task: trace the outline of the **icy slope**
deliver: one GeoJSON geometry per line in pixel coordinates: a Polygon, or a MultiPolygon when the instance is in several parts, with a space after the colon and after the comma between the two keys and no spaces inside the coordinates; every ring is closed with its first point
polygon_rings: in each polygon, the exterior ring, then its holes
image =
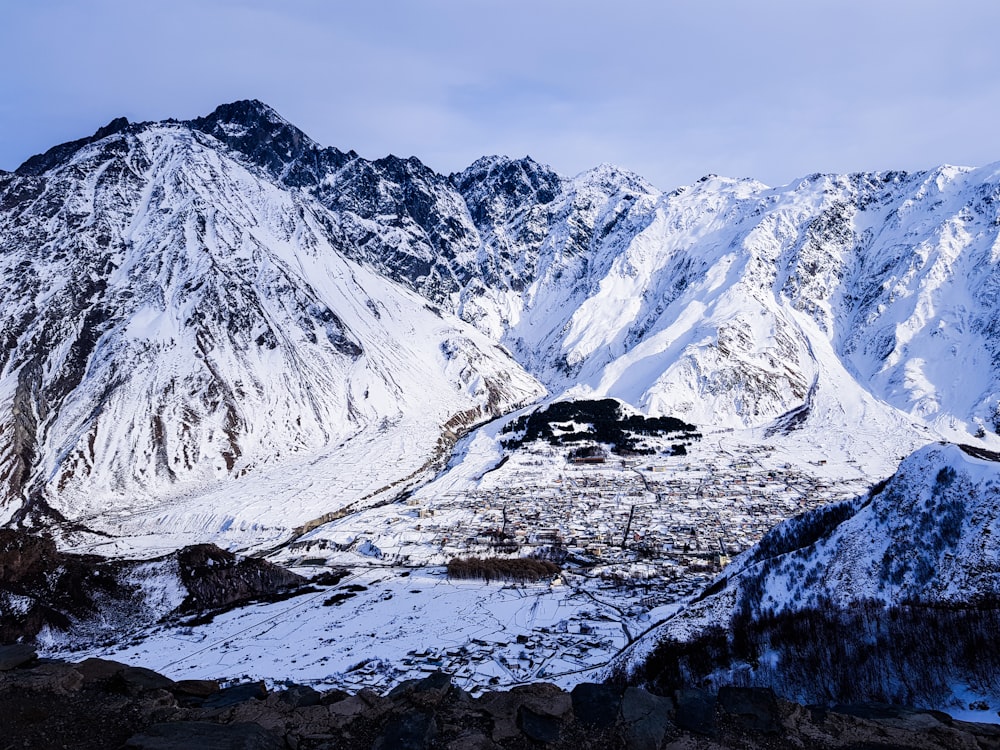
{"type": "MultiPolygon", "coordinates": [[[[761,425],[808,402],[810,393],[827,394],[843,412],[859,401],[881,401],[910,416],[966,437],[980,429],[993,434],[999,427],[997,367],[1000,349],[995,311],[1000,279],[995,196],[1000,190],[995,168],[973,171],[946,168],[927,175],[816,176],[786,188],[770,189],[757,183],[710,178],[686,190],[659,197],[642,218],[606,229],[588,257],[588,269],[599,269],[597,277],[562,298],[557,315],[529,301],[520,322],[510,326],[504,340],[554,389],[582,383],[597,396],[619,397],[647,411],[735,427],[761,425]],[[551,369],[553,363],[564,364],[563,377],[551,369]]],[[[548,288],[536,298],[549,299],[548,288]]]]}
{"type": "MultiPolygon", "coordinates": [[[[461,320],[430,308],[423,299],[344,257],[330,244],[326,211],[308,197],[282,188],[253,167],[237,160],[215,140],[182,124],[129,126],[83,146],[39,176],[4,177],[0,234],[0,326],[4,339],[0,355],[0,463],[5,515],[48,507],[69,519],[125,506],[141,510],[172,494],[184,494],[219,479],[282,471],[282,461],[309,452],[329,453],[366,429],[412,421],[428,428],[399,456],[401,477],[432,456],[444,424],[476,421],[538,397],[542,389],[506,353],[461,320]]],[[[317,507],[285,509],[284,524],[306,522],[317,507]]]]}
{"type": "Polygon", "coordinates": [[[733,562],[724,572],[728,587],[751,597],[753,612],[793,610],[828,602],[844,608],[859,600],[876,599],[890,605],[908,601],[960,603],[1000,594],[1000,519],[1000,455],[968,451],[953,444],[933,444],[918,450],[901,463],[893,477],[865,498],[793,519],[772,530],[758,545],[733,562]]]}

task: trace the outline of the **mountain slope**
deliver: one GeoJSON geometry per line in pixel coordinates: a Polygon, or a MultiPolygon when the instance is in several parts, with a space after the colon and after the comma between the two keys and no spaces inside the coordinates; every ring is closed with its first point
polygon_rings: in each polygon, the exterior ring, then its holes
{"type": "Polygon", "coordinates": [[[664,195],[638,177],[607,165],[567,180],[528,158],[484,157],[462,172],[445,179],[414,159],[387,158],[373,162],[317,145],[258,101],[225,106],[192,124],[212,133],[292,186],[309,193],[329,209],[336,243],[345,253],[453,311],[502,344],[555,393],[579,385],[597,397],[616,396],[644,410],[733,427],[761,426],[818,400],[838,415],[881,412],[878,421],[907,424],[898,412],[957,436],[1000,431],[997,371],[1000,355],[995,309],[1000,282],[997,248],[999,178],[996,166],[975,170],[945,167],[929,172],[813,175],[781,188],[712,176],[664,195]],[[260,147],[270,139],[281,156],[260,147]]]}
{"type": "MultiPolygon", "coordinates": [[[[39,508],[72,518],[125,503],[142,506],[185,485],[194,488],[216,479],[246,475],[299,452],[331,449],[370,426],[411,418],[438,429],[460,412],[467,421],[499,413],[541,394],[539,386],[504,352],[461,321],[429,308],[422,299],[343,257],[330,243],[323,208],[241,163],[215,141],[184,125],[169,123],[128,127],[84,145],[42,174],[9,177],[3,187],[0,275],[4,292],[0,435],[0,468],[6,511],[23,519],[39,508]]],[[[433,453],[437,435],[412,447],[419,464],[433,453]]]]}
{"type": "Polygon", "coordinates": [[[882,701],[934,706],[965,700],[966,693],[995,702],[1000,699],[996,653],[989,644],[1000,630],[1000,454],[946,444],[934,444],[909,455],[892,478],[856,501],[829,506],[780,524],[751,549],[735,560],[701,597],[648,636],[618,668],[661,688],[680,678],[704,685],[739,684],[773,685],[785,695],[812,701],[882,701]]]}
{"type": "Polygon", "coordinates": [[[813,175],[782,188],[712,176],[665,194],[633,174],[605,165],[568,180],[529,158],[484,157],[459,174],[441,176],[415,158],[370,160],[316,143],[261,102],[244,100],[192,121],[133,124],[119,118],[89,137],[55,147],[0,177],[0,485],[4,520],[29,521],[35,511],[108,525],[111,534],[134,533],[152,518],[164,528],[210,533],[233,528],[268,537],[424,475],[456,429],[541,397],[618,398],[641,410],[716,428],[762,428],[764,435],[803,429],[818,442],[859,429],[889,436],[888,446],[912,445],[940,435],[1000,445],[1000,333],[995,312],[1000,292],[1000,170],[945,167],[920,174],[813,175]],[[271,498],[299,498],[295,518],[282,518],[271,498]],[[108,522],[108,507],[134,514],[108,522]]]}
{"type": "Polygon", "coordinates": [[[581,382],[597,396],[620,397],[645,410],[734,427],[763,425],[806,402],[816,390],[840,412],[859,400],[881,401],[910,416],[960,434],[999,430],[997,365],[1000,346],[994,312],[1000,280],[996,207],[990,197],[1000,189],[996,168],[975,171],[947,169],[924,175],[817,176],[786,188],[770,189],[756,183],[712,178],[639,209],[644,217],[612,227],[588,255],[589,268],[600,268],[596,281],[576,287],[561,309],[573,312],[509,327],[503,339],[553,390],[581,382]],[[562,373],[552,371],[552,362],[565,363],[562,373]]]}

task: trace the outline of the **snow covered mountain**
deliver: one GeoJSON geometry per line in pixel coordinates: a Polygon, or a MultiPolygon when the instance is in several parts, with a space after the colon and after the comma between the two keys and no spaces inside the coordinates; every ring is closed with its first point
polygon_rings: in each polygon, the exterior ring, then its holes
{"type": "MultiPolygon", "coordinates": [[[[760,426],[797,409],[814,408],[839,421],[883,410],[885,405],[957,437],[1000,430],[998,322],[995,313],[999,290],[997,236],[1000,175],[996,166],[976,170],[948,167],[917,174],[814,175],[782,188],[712,176],[664,195],[638,177],[606,165],[568,180],[531,160],[487,157],[447,179],[411,158],[370,162],[330,149],[298,145],[287,149],[288,159],[269,167],[289,185],[304,187],[332,212],[342,251],[455,312],[504,345],[555,393],[576,386],[597,397],[615,396],[649,412],[734,427],[760,426]]],[[[253,158],[264,136],[234,138],[218,123],[211,131],[253,158]]],[[[280,136],[282,143],[309,144],[302,134],[280,136]]]]}
{"type": "MultiPolygon", "coordinates": [[[[275,182],[268,172],[242,159],[191,125],[172,123],[132,126],[119,121],[76,148],[60,147],[3,178],[0,223],[0,277],[2,286],[0,368],[0,475],[4,515],[25,519],[38,511],[75,520],[106,509],[152,506],[170,494],[199,491],[216,480],[290,470],[284,459],[332,449],[369,430],[388,432],[412,421],[429,429],[414,435],[411,460],[417,466],[431,458],[443,431],[494,416],[542,395],[541,387],[502,350],[475,329],[340,253],[330,240],[330,215],[316,202],[275,182]]],[[[282,510],[293,523],[309,520],[300,506],[282,510]]],[[[414,470],[403,462],[400,477],[414,470]]]]}
{"type": "Polygon", "coordinates": [[[483,157],[463,172],[444,178],[414,159],[387,158],[372,163],[316,144],[260,104],[230,105],[196,123],[269,168],[288,185],[304,187],[334,214],[342,251],[460,315],[506,347],[554,392],[577,386],[597,397],[615,396],[649,412],[728,426],[760,426],[800,408],[827,411],[833,421],[883,410],[883,404],[955,436],[1000,431],[997,366],[1000,361],[1000,326],[994,313],[1000,292],[997,240],[1000,171],[995,165],[977,170],[950,167],[914,174],[813,175],[783,188],[712,176],[664,195],[637,176],[605,165],[568,180],[528,158],[483,157]],[[278,164],[260,143],[289,144],[278,164]],[[247,123],[269,122],[261,132],[247,123]]]}
{"type": "Polygon", "coordinates": [[[997,658],[991,644],[1000,623],[1000,454],[953,444],[931,444],[909,456],[891,478],[856,500],[824,507],[778,525],[755,546],[733,561],[699,598],[646,637],[618,667],[648,682],[665,683],[680,677],[705,685],[734,684],[776,685],[786,695],[812,701],[874,700],[934,705],[963,699],[964,691],[995,701],[999,693],[997,658]],[[695,653],[711,654],[694,665],[695,653]]]}
{"type": "Polygon", "coordinates": [[[441,176],[414,158],[371,160],[317,144],[261,102],[243,100],[191,121],[133,124],[117,119],[92,136],[53,148],[0,177],[0,519],[26,521],[37,512],[79,521],[120,536],[148,527],[202,535],[242,532],[256,542],[423,476],[458,430],[548,394],[620,399],[645,412],[714,427],[829,430],[864,423],[892,431],[1000,442],[1000,324],[995,313],[1000,292],[1000,167],[940,169],[918,174],[814,175],[782,188],[716,177],[664,194],[636,176],[606,164],[569,180],[528,158],[484,157],[459,174],[441,176]]]}
{"type": "Polygon", "coordinates": [[[598,397],[614,396],[648,412],[675,415],[698,423],[737,427],[760,426],[803,406],[832,412],[832,421],[886,404],[909,416],[964,435],[1000,429],[997,374],[998,352],[997,294],[1000,287],[996,196],[1000,194],[1000,172],[994,167],[978,170],[945,168],[923,175],[814,176],[780,189],[714,177],[664,196],[607,167],[568,181],[549,207],[550,224],[535,263],[535,275],[518,296],[485,281],[459,309],[463,316],[490,331],[503,328],[502,341],[554,391],[575,385],[598,397]]]}

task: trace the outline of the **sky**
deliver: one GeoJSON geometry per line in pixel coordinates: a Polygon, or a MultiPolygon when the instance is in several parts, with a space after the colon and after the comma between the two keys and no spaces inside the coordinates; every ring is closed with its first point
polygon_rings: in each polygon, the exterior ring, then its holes
{"type": "Polygon", "coordinates": [[[461,170],[482,155],[530,156],[568,177],[606,161],[634,171],[665,191],[712,173],[782,185],[809,173],[931,168],[944,163],[977,166],[1000,160],[996,123],[1000,120],[1000,4],[992,0],[533,0],[272,0],[0,0],[0,169],[12,170],[34,153],[89,134],[119,115],[134,121],[194,118],[226,102],[248,98],[263,100],[317,141],[372,158],[413,155],[442,174],[461,170]]]}

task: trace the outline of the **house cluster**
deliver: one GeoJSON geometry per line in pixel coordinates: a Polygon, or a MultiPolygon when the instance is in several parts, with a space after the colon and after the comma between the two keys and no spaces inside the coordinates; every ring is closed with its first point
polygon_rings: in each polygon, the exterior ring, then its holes
{"type": "MultiPolygon", "coordinates": [[[[418,492],[403,504],[384,505],[343,519],[321,538],[300,541],[302,558],[332,564],[350,562],[357,553],[371,557],[373,566],[434,568],[458,557],[537,556],[561,563],[558,577],[542,583],[492,582],[506,594],[497,598],[496,631],[446,645],[422,646],[391,667],[411,677],[442,668],[471,685],[509,685],[531,679],[574,679],[599,666],[651,624],[671,613],[679,601],[700,591],[734,555],[756,543],[774,524],[807,510],[864,493],[869,487],[859,471],[854,480],[833,480],[813,463],[786,464],[767,446],[697,445],[684,457],[665,451],[653,456],[610,457],[603,463],[578,463],[570,460],[565,449],[538,442],[523,446],[504,463],[461,491],[418,492]],[[511,595],[540,603],[521,609],[507,602],[511,595]]],[[[337,679],[347,686],[381,685],[399,677],[386,674],[386,664],[365,661],[337,679]]]]}
{"type": "MultiPolygon", "coordinates": [[[[646,577],[674,580],[687,574],[718,571],[731,557],[754,544],[774,525],[801,512],[866,491],[863,480],[830,482],[787,465],[773,470],[758,461],[753,448],[743,453],[719,455],[699,469],[688,458],[663,456],[634,460],[610,460],[602,464],[561,463],[555,473],[546,461],[524,461],[504,472],[503,481],[474,490],[411,501],[420,505],[421,530],[444,557],[508,554],[568,555],[570,560],[629,578],[635,560],[647,561],[646,577]]],[[[542,459],[560,460],[544,445],[542,459]]]]}

